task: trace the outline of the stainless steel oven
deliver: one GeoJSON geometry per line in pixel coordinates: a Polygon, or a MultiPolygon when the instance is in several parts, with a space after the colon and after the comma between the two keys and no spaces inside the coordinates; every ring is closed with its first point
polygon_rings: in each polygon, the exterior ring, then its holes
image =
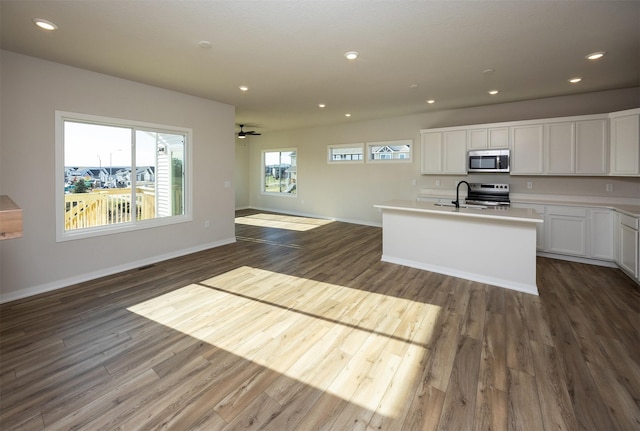
{"type": "Polygon", "coordinates": [[[470,204],[492,206],[497,207],[510,206],[509,188],[509,184],[470,183],[469,186],[469,191],[465,203],[470,204]]]}

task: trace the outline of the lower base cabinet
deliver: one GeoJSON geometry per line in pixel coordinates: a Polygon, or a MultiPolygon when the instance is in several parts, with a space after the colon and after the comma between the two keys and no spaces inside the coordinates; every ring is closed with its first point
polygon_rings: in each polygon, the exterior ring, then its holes
{"type": "Polygon", "coordinates": [[[587,256],[587,212],[586,208],[572,207],[548,206],[546,218],[546,251],[552,253],[565,254],[583,257],[587,256]]]}
{"type": "Polygon", "coordinates": [[[622,269],[634,278],[639,278],[639,232],[638,230],[639,220],[621,213],[619,228],[619,258],[617,262],[622,269]]]}

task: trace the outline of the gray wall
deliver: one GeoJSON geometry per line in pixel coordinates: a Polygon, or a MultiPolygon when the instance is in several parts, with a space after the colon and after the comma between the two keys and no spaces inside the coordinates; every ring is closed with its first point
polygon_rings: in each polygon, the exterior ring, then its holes
{"type": "MultiPolygon", "coordinates": [[[[640,178],[600,177],[581,178],[571,177],[527,177],[502,175],[436,176],[420,174],[420,129],[602,113],[640,107],[640,88],[609,91],[468,108],[362,122],[345,121],[344,125],[268,133],[248,139],[249,205],[255,208],[324,217],[375,225],[381,224],[381,215],[372,205],[392,199],[414,199],[421,189],[439,189],[443,191],[453,191],[457,180],[509,182],[513,193],[525,193],[640,198],[640,178]],[[414,156],[412,164],[357,164],[341,165],[327,164],[327,145],[391,140],[412,138],[414,145],[414,156]],[[294,198],[261,195],[261,150],[295,146],[298,150],[298,197],[294,198]],[[607,182],[615,185],[612,193],[604,192],[607,182]],[[526,181],[533,181],[533,189],[526,189],[526,181]]],[[[245,166],[239,166],[238,170],[246,170],[245,166]]]]}
{"type": "Polygon", "coordinates": [[[8,194],[24,211],[24,234],[22,238],[0,241],[0,301],[5,301],[73,284],[85,280],[235,240],[234,227],[234,107],[129,81],[8,52],[1,51],[1,101],[0,194],[8,194]],[[193,221],[181,224],[58,243],[55,234],[55,213],[54,116],[56,110],[67,111],[191,128],[193,132],[193,221]],[[206,220],[210,220],[210,228],[203,227],[206,220]],[[231,182],[231,187],[224,188],[225,181],[231,182]]]}

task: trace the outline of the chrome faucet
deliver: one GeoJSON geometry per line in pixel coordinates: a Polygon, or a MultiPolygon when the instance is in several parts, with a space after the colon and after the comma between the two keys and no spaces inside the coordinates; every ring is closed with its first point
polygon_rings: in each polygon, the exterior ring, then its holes
{"type": "Polygon", "coordinates": [[[461,184],[463,183],[467,185],[468,190],[468,194],[469,194],[471,190],[470,185],[469,183],[463,180],[458,183],[456,189],[456,200],[451,202],[456,205],[455,206],[456,208],[460,208],[459,195],[459,189],[461,184]]]}

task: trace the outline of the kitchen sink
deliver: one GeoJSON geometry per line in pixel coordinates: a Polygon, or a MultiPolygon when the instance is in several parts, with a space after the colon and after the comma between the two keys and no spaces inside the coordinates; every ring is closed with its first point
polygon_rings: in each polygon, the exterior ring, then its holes
{"type": "MultiPolygon", "coordinates": [[[[485,209],[489,208],[487,206],[471,204],[460,204],[460,208],[484,209],[485,209]]],[[[438,206],[455,207],[455,204],[451,203],[443,202],[438,202],[433,205],[438,206]]]]}

